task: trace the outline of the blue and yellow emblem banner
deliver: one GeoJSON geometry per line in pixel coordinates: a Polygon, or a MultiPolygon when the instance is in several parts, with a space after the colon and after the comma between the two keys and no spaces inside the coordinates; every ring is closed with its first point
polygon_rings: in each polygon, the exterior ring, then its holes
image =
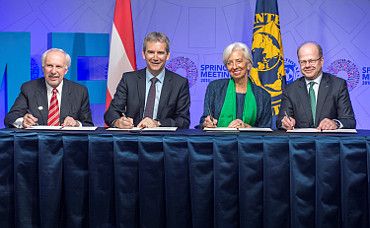
{"type": "Polygon", "coordinates": [[[280,29],[280,22],[278,10],[277,0],[257,0],[254,23],[252,46],[253,66],[250,74],[252,79],[255,84],[261,87],[271,94],[272,101],[273,115],[278,115],[281,101],[282,88],[285,83],[285,73],[283,51],[280,29]]]}

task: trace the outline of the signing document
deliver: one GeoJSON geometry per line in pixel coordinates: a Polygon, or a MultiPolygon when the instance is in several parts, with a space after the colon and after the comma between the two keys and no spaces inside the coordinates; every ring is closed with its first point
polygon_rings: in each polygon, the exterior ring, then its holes
{"type": "Polygon", "coordinates": [[[294,128],[296,129],[288,130],[285,132],[296,133],[330,133],[357,133],[356,129],[344,129],[326,130],[320,130],[316,128],[294,128]]]}
{"type": "Polygon", "coordinates": [[[260,128],[256,127],[244,128],[231,128],[225,127],[207,128],[207,127],[202,129],[205,131],[220,132],[272,132],[272,129],[270,128],[260,128]]]}

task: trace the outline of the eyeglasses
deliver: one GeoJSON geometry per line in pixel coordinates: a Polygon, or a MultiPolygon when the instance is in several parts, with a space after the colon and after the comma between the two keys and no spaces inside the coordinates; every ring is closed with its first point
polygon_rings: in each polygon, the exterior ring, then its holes
{"type": "Polygon", "coordinates": [[[321,60],[322,57],[320,57],[317,59],[302,60],[300,60],[298,61],[300,65],[305,65],[309,64],[310,65],[315,64],[320,60],[321,60]]]}

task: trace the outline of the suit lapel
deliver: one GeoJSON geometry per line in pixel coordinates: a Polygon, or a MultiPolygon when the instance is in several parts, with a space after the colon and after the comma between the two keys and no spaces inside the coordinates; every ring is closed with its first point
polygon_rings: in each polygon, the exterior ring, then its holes
{"type": "Polygon", "coordinates": [[[67,106],[73,104],[74,101],[69,99],[72,97],[70,96],[71,92],[70,87],[68,81],[64,79],[63,84],[61,97],[60,112],[60,121],[62,122],[67,115],[68,115],[69,111],[70,110],[72,110],[67,106]]]}
{"type": "Polygon", "coordinates": [[[312,113],[309,97],[308,95],[306,83],[304,77],[303,77],[299,79],[298,99],[298,101],[301,101],[302,106],[304,110],[303,111],[304,114],[306,119],[310,124],[313,123],[313,118],[311,113],[312,113]]]}
{"type": "Polygon", "coordinates": [[[319,86],[317,103],[316,114],[316,120],[320,120],[321,119],[319,114],[322,113],[322,109],[324,108],[325,101],[328,95],[329,90],[331,86],[331,81],[329,76],[325,74],[323,74],[322,79],[319,86]]]}
{"type": "Polygon", "coordinates": [[[144,111],[145,100],[146,84],[146,69],[145,69],[138,71],[138,75],[137,88],[139,101],[140,107],[140,119],[142,118],[144,111]]]}
{"type": "Polygon", "coordinates": [[[47,91],[46,84],[45,80],[40,80],[40,82],[37,88],[36,87],[35,99],[37,107],[38,112],[39,110],[38,116],[40,116],[41,120],[39,120],[39,124],[47,124],[48,108],[47,91]]]}
{"type": "Polygon", "coordinates": [[[161,89],[161,94],[158,107],[157,118],[159,118],[165,105],[168,104],[168,100],[173,87],[172,84],[172,78],[170,74],[169,74],[167,70],[165,70],[165,76],[163,82],[162,91],[161,89]]]}

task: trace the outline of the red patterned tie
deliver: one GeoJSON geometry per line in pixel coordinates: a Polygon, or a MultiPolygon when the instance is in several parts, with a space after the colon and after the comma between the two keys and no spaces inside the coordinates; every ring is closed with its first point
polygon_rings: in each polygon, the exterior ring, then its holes
{"type": "Polygon", "coordinates": [[[59,110],[57,95],[58,90],[54,88],[52,91],[53,93],[50,102],[48,117],[48,126],[58,126],[60,125],[59,120],[60,117],[59,110]]]}

